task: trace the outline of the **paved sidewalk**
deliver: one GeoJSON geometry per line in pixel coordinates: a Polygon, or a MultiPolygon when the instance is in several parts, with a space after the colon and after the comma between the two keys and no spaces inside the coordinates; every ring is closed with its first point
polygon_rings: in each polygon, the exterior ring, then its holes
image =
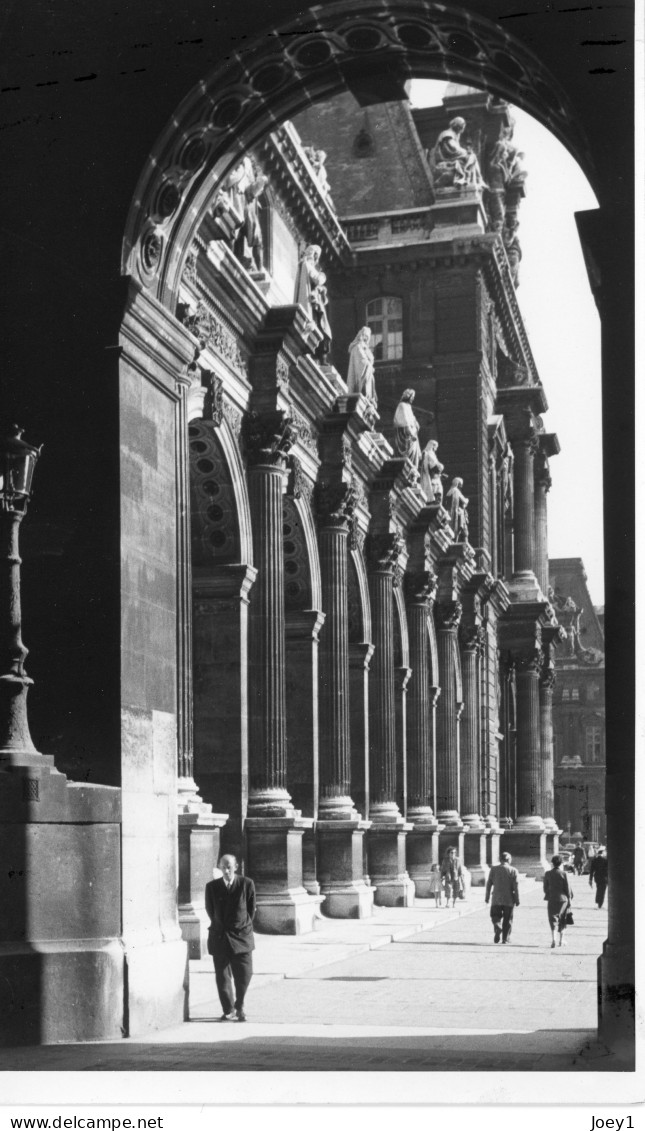
{"type": "Polygon", "coordinates": [[[467,901],[447,910],[419,900],[413,909],[378,909],[369,921],[320,920],[314,933],[299,937],[257,936],[256,971],[247,1001],[249,1022],[220,1024],[211,960],[191,964],[190,1022],[137,1039],[0,1052],[0,1069],[67,1071],[419,1071],[603,1071],[615,1068],[596,1040],[596,962],[606,935],[606,911],[597,911],[586,878],[573,877],[575,926],[567,932],[567,948],[552,950],[540,883],[524,880],[510,945],[493,945],[491,924],[481,888],[471,890],[467,901]]]}

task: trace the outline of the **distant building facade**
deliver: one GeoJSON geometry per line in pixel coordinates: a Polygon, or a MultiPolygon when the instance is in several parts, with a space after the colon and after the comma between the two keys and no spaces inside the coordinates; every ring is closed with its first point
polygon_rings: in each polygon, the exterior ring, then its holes
{"type": "Polygon", "coordinates": [[[589,594],[582,560],[576,557],[549,560],[551,599],[567,637],[556,649],[556,679],[553,702],[555,781],[555,817],[567,838],[580,834],[584,839],[604,843],[606,839],[605,792],[606,757],[605,707],[605,660],[602,616],[593,605],[589,594]]]}

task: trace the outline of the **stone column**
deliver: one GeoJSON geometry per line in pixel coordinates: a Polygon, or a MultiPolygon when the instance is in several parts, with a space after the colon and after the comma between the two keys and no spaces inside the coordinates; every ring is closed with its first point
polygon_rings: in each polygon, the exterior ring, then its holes
{"type": "Polygon", "coordinates": [[[364,642],[354,642],[349,644],[350,688],[350,738],[352,795],[357,809],[365,821],[369,818],[369,672],[374,649],[373,644],[364,642]]]}
{"type": "Polygon", "coordinates": [[[457,633],[462,611],[460,601],[454,600],[447,603],[435,604],[439,674],[441,690],[437,708],[437,818],[448,828],[463,829],[463,824],[459,815],[460,793],[460,770],[458,758],[458,709],[455,666],[457,658],[457,633]]]}
{"type": "Polygon", "coordinates": [[[423,570],[420,574],[406,575],[407,608],[412,674],[408,694],[408,807],[407,818],[413,827],[407,839],[407,865],[418,897],[430,897],[430,877],[432,864],[438,863],[438,824],[431,805],[434,795],[434,745],[433,740],[434,704],[436,696],[432,694],[428,632],[428,619],[436,582],[435,574],[423,570]]]}
{"type": "Polygon", "coordinates": [[[372,915],[373,889],[364,882],[363,837],[369,825],[356,811],[351,795],[351,769],[349,703],[348,541],[350,521],[355,504],[355,493],[348,483],[321,487],[318,494],[319,534],[323,604],[326,620],[321,639],[321,748],[319,817],[316,828],[318,856],[318,876],[325,899],[324,912],[332,917],[361,918],[372,915]]]}
{"type": "Polygon", "coordinates": [[[370,817],[373,825],[368,834],[369,874],[376,888],[375,901],[378,905],[397,906],[411,906],[414,898],[414,886],[407,873],[405,862],[405,835],[410,828],[401,815],[396,800],[396,732],[394,678],[393,588],[395,568],[404,545],[401,537],[395,534],[371,536],[369,579],[375,649],[370,672],[370,817]]]}
{"type": "Polygon", "coordinates": [[[514,567],[515,573],[536,572],[535,508],[534,503],[534,461],[537,445],[535,437],[513,441],[514,459],[514,493],[515,499],[514,514],[515,526],[514,567]]]}
{"type": "MultiPolygon", "coordinates": [[[[318,812],[319,793],[319,633],[325,618],[324,613],[312,609],[288,611],[286,617],[286,705],[288,724],[288,759],[289,779],[295,806],[307,818],[315,818],[318,812]]],[[[320,886],[317,879],[315,833],[313,828],[305,830],[303,838],[303,885],[310,895],[320,895],[320,886]]]]}
{"type": "Polygon", "coordinates": [[[396,790],[397,803],[404,818],[407,822],[408,794],[407,737],[407,700],[411,669],[406,666],[399,666],[394,669],[395,695],[395,736],[397,771],[396,776],[397,785],[396,790]]]}
{"type": "Polygon", "coordinates": [[[538,646],[532,649],[526,649],[515,657],[517,708],[517,806],[518,814],[512,830],[506,831],[504,845],[508,843],[518,870],[540,877],[547,866],[545,826],[540,813],[542,797],[542,752],[541,748],[539,680],[542,656],[538,646]]]}
{"type": "Polygon", "coordinates": [[[466,625],[462,623],[460,630],[462,682],[464,707],[460,725],[460,795],[462,820],[466,828],[464,843],[464,863],[470,872],[473,885],[478,886],[485,884],[488,873],[486,853],[487,828],[480,813],[481,779],[480,753],[481,749],[481,707],[479,663],[484,639],[484,630],[480,624],[466,625]]]}
{"type": "Polygon", "coordinates": [[[245,439],[249,463],[248,483],[253,533],[254,561],[259,574],[251,594],[250,615],[249,684],[249,754],[250,788],[246,825],[247,871],[257,885],[257,928],[272,933],[298,934],[311,929],[321,897],[309,896],[303,886],[302,857],[302,836],[313,823],[294,809],[287,789],[286,732],[284,563],[282,539],[283,510],[282,499],[288,476],[285,457],[293,441],[293,429],[284,411],[268,411],[261,415],[251,412],[245,420],[245,439]]]}
{"type": "Polygon", "coordinates": [[[539,688],[540,710],[540,739],[542,760],[541,765],[541,812],[547,833],[546,850],[548,859],[558,851],[560,831],[555,820],[554,799],[554,765],[552,705],[555,680],[554,644],[550,641],[545,641],[543,647],[543,663],[540,673],[539,688]]]}
{"type": "Polygon", "coordinates": [[[549,587],[548,548],[547,503],[547,494],[551,485],[548,461],[541,450],[535,466],[534,503],[535,529],[535,571],[541,591],[546,597],[549,587]]]}

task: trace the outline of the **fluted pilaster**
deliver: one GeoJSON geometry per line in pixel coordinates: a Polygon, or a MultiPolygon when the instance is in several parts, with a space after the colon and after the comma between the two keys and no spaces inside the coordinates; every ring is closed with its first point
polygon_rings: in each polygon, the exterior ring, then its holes
{"type": "Polygon", "coordinates": [[[436,825],[431,804],[433,792],[433,712],[430,682],[430,662],[428,632],[428,621],[430,600],[436,579],[433,574],[425,573],[418,577],[409,577],[407,585],[407,605],[412,675],[408,690],[408,819],[414,822],[428,821],[436,825]]]}
{"type": "Polygon", "coordinates": [[[462,819],[467,826],[474,827],[484,827],[480,812],[480,695],[479,662],[482,644],[482,629],[477,627],[461,630],[461,662],[464,708],[461,722],[460,745],[460,792],[462,819]]]}
{"type": "Polygon", "coordinates": [[[288,815],[294,812],[286,785],[285,621],[283,541],[282,534],[283,512],[282,497],[288,477],[285,458],[293,439],[293,430],[284,413],[274,412],[261,417],[254,413],[250,414],[245,425],[245,438],[249,460],[248,484],[253,530],[254,561],[258,571],[257,580],[251,594],[249,678],[250,787],[248,815],[254,817],[288,815]]]}
{"type": "Polygon", "coordinates": [[[457,634],[462,609],[458,600],[436,606],[437,644],[441,693],[437,709],[437,818],[445,824],[462,826],[459,816],[460,792],[459,740],[458,704],[456,690],[457,634]]]}
{"type": "Polygon", "coordinates": [[[391,819],[400,816],[396,800],[396,724],[394,678],[394,646],[393,595],[394,573],[400,548],[396,535],[372,540],[369,582],[373,617],[374,652],[370,674],[370,816],[372,820],[391,819]]]}
{"type": "Polygon", "coordinates": [[[340,485],[321,492],[317,501],[321,521],[319,537],[323,601],[326,617],[320,652],[321,684],[321,717],[323,722],[320,746],[321,755],[320,776],[321,782],[320,819],[346,818],[356,815],[350,793],[351,769],[349,709],[348,578],[348,546],[349,520],[355,497],[350,486],[340,485]]]}
{"type": "Polygon", "coordinates": [[[547,825],[555,825],[554,814],[554,766],[552,709],[555,680],[555,668],[553,658],[553,646],[549,644],[545,649],[544,662],[540,673],[539,690],[541,765],[541,814],[547,825]]]}
{"type": "Polygon", "coordinates": [[[542,796],[542,754],[541,745],[539,680],[542,657],[540,651],[518,657],[516,663],[517,713],[517,807],[518,811],[517,826],[544,829],[540,811],[542,796]]]}
{"type": "Polygon", "coordinates": [[[534,461],[537,445],[535,438],[515,440],[513,446],[514,451],[515,533],[515,545],[514,566],[515,572],[536,571],[535,513],[534,494],[534,461]]]}

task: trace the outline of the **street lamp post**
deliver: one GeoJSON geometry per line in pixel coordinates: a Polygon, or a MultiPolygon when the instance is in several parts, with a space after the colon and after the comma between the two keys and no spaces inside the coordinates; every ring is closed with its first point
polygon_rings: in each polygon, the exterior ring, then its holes
{"type": "Polygon", "coordinates": [[[28,687],[34,682],[25,674],[24,663],[28,651],[23,644],[21,636],[19,529],[30,499],[33,474],[41,450],[21,440],[22,429],[15,424],[9,434],[0,441],[0,769],[30,764],[43,759],[32,743],[28,724],[26,702],[28,687]]]}

